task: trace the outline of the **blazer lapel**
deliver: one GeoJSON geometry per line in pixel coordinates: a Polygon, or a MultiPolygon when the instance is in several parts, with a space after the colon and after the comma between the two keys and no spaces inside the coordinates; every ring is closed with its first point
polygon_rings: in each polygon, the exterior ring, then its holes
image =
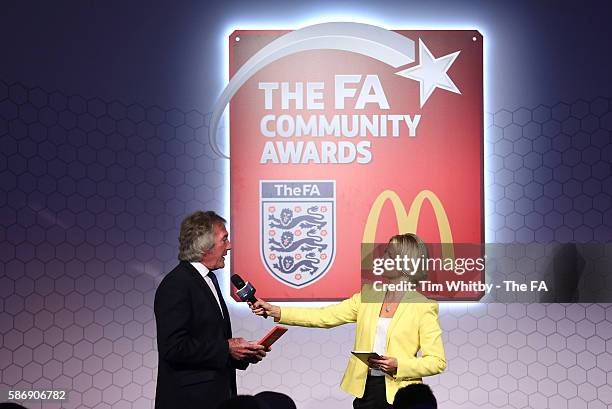
{"type": "Polygon", "coordinates": [[[410,291],[406,292],[399,305],[393,317],[388,329],[386,342],[387,348],[388,346],[390,337],[395,327],[400,321],[403,314],[405,314],[410,305],[420,294],[415,292],[410,291]]]}
{"type": "Polygon", "coordinates": [[[405,312],[408,306],[408,304],[405,299],[403,299],[398,306],[398,307],[392,319],[387,332],[386,343],[387,349],[389,342],[391,333],[392,333],[395,327],[398,323],[400,321],[401,317],[405,312]]]}
{"type": "Polygon", "coordinates": [[[366,320],[368,324],[364,325],[364,328],[367,332],[368,339],[370,351],[374,346],[374,341],[378,319],[382,306],[384,297],[384,293],[368,290],[371,292],[366,296],[371,298],[372,302],[367,302],[368,310],[366,320]]]}
{"type": "MultiPolygon", "coordinates": [[[[224,316],[222,315],[214,295],[211,289],[199,272],[192,264],[186,261],[187,268],[192,278],[200,288],[206,296],[207,299],[209,300],[220,319],[224,319],[224,316]]],[[[227,316],[226,311],[222,312],[227,316]]],[[[221,305],[223,305],[222,300],[220,300],[221,305]]]]}

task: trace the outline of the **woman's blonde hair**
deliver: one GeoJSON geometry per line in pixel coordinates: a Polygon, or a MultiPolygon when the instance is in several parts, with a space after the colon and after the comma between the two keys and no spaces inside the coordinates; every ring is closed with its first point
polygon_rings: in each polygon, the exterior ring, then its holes
{"type": "Polygon", "coordinates": [[[398,256],[402,258],[406,256],[410,259],[414,260],[413,265],[417,265],[415,271],[401,271],[409,281],[417,283],[423,280],[427,277],[427,272],[426,268],[428,253],[425,243],[414,233],[406,233],[392,236],[387,245],[386,251],[387,256],[391,258],[398,256]]]}

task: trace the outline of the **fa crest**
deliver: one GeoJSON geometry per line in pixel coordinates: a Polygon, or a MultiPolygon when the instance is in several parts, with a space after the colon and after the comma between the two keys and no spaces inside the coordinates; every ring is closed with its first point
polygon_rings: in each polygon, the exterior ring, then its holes
{"type": "Polygon", "coordinates": [[[261,254],[263,263],[271,275],[288,286],[302,288],[322,278],[332,265],[335,254],[335,181],[268,181],[260,181],[260,220],[261,254]]]}

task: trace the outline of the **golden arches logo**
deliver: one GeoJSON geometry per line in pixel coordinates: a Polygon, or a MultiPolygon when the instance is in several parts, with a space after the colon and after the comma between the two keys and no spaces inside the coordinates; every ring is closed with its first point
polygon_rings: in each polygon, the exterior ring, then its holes
{"type": "Polygon", "coordinates": [[[376,239],[376,233],[382,208],[388,199],[394,208],[399,233],[416,233],[419,218],[424,201],[428,200],[434,211],[439,232],[440,242],[442,245],[442,254],[444,258],[454,259],[454,250],[452,233],[446,212],[440,200],[432,191],[426,190],[421,191],[414,199],[407,214],[401,198],[393,190],[385,190],[377,197],[372,206],[366,222],[363,236],[362,243],[374,243],[376,239]]]}

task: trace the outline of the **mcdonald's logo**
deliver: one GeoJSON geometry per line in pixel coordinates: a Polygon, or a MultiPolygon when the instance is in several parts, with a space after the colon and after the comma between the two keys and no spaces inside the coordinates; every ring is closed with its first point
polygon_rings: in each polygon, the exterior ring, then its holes
{"type": "Polygon", "coordinates": [[[444,258],[454,259],[454,250],[452,233],[449,221],[445,210],[439,198],[431,190],[424,190],[419,193],[412,202],[409,211],[407,212],[401,199],[393,190],[384,190],[376,199],[372,205],[367,219],[363,235],[362,243],[374,243],[376,240],[376,233],[382,208],[388,199],[394,208],[399,233],[416,233],[417,226],[423,203],[428,200],[434,211],[439,232],[440,242],[442,245],[442,254],[444,258]]]}

